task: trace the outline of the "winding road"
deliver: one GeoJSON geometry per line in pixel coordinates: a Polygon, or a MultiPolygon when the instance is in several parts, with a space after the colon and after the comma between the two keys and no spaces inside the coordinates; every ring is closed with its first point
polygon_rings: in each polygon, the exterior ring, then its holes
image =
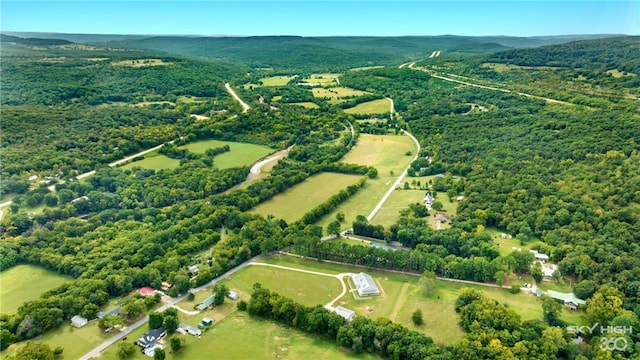
{"type": "Polygon", "coordinates": [[[243,113],[247,112],[250,108],[250,106],[243,101],[235,92],[231,87],[229,83],[227,83],[226,82],[225,87],[230,94],[236,101],[240,103],[240,104],[243,108],[243,113]]]}

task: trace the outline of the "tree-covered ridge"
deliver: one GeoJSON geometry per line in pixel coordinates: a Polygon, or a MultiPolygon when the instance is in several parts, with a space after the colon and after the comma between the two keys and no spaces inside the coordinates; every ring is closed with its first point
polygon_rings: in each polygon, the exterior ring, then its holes
{"type": "Polygon", "coordinates": [[[545,46],[527,49],[517,49],[494,53],[488,57],[488,61],[526,66],[548,66],[575,69],[604,70],[616,69],[632,73],[640,73],[640,37],[636,36],[627,37],[577,41],[564,44],[545,46]]]}
{"type": "MultiPolygon", "coordinates": [[[[599,285],[614,284],[625,294],[625,308],[639,312],[638,294],[640,248],[635,240],[640,237],[639,201],[640,120],[637,113],[624,106],[603,110],[577,106],[551,105],[514,94],[466,87],[431,78],[418,89],[408,85],[412,80],[385,83],[381,81],[379,86],[399,103],[408,105],[403,117],[410,129],[423,142],[422,156],[412,166],[411,174],[434,174],[448,172],[466,178],[458,184],[465,197],[458,210],[457,222],[466,224],[466,231],[473,231],[477,225],[498,227],[523,238],[542,238],[553,260],[560,263],[560,269],[564,275],[593,280],[599,285]],[[487,111],[470,112],[472,103],[486,107],[487,111]]],[[[350,74],[342,78],[343,83],[358,88],[365,86],[375,89],[377,69],[350,74]]]]}

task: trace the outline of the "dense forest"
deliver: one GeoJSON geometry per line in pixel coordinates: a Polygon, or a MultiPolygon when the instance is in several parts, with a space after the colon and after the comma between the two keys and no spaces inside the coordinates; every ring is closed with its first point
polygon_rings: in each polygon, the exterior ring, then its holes
{"type": "MultiPolygon", "coordinates": [[[[289,38],[195,39],[147,39],[135,46],[175,46],[177,54],[197,56],[198,60],[140,50],[123,50],[49,40],[2,37],[2,194],[16,195],[1,220],[0,266],[2,270],[21,263],[33,264],[73,277],[73,281],[21,306],[15,314],[0,314],[0,344],[3,350],[12,343],[31,339],[59,326],[77,313],[92,315],[110,299],[142,286],[159,287],[164,280],[175,284],[172,297],[204,283],[254,256],[286,248],[303,255],[364,266],[500,284],[508,273],[531,274],[532,254],[515,252],[501,256],[486,228],[509,232],[525,242],[541,240],[536,249],[549,254],[563,276],[575,282],[574,292],[588,301],[586,320],[604,325],[640,326],[640,121],[633,73],[636,69],[638,38],[596,40],[489,54],[453,55],[418,63],[415,68],[387,67],[348,72],[340,77],[340,85],[372,93],[337,104],[311,96],[311,92],[292,83],[280,88],[238,88],[238,92],[252,107],[245,113],[227,92],[223,84],[247,84],[247,66],[277,66],[276,72],[294,69],[306,73],[374,63],[362,54],[373,51],[364,39],[346,39],[331,52],[325,40],[289,38]],[[313,224],[378,176],[377,168],[339,162],[356,143],[360,132],[383,131],[358,124],[343,108],[384,96],[393,98],[398,116],[391,125],[411,131],[423,147],[408,176],[445,174],[433,185],[449,196],[464,194],[450,229],[436,231],[426,224],[424,208],[408,207],[388,229],[359,216],[352,226],[355,233],[401,243],[409,251],[393,251],[320,241],[324,229],[313,224]],[[361,180],[334,195],[292,223],[246,211],[321,171],[362,175],[361,180]],[[273,149],[292,149],[265,177],[238,189],[250,170],[246,166],[218,169],[216,157],[229,151],[229,147],[212,148],[199,155],[178,147],[201,139],[221,139],[265,145],[273,149]],[[115,160],[163,143],[162,155],[180,161],[176,168],[157,170],[135,167],[127,170],[106,166],[115,160]],[[272,51],[293,48],[295,52],[272,63],[272,52],[257,62],[260,47],[246,48],[250,42],[279,45],[272,51]],[[474,82],[505,85],[511,92],[470,87],[441,78],[456,73],[474,82]],[[192,281],[185,270],[194,255],[204,251],[209,262],[192,281]],[[517,93],[532,90],[534,95],[556,97],[569,103],[551,102],[517,93]],[[286,103],[310,100],[319,106],[314,110],[286,103]],[[39,186],[27,180],[33,174],[52,181],[39,186]],[[94,175],[78,182],[72,176],[95,169],[94,175]],[[247,60],[235,68],[227,63],[236,55],[247,60]],[[590,93],[584,79],[602,79],[590,93]],[[44,210],[31,215],[24,209],[43,205],[44,210]],[[614,68],[627,74],[617,78],[606,72],[614,68]],[[217,51],[227,54],[223,61],[211,61],[217,51]],[[201,42],[228,46],[202,48],[201,42]],[[570,79],[583,85],[562,87],[570,79]],[[283,96],[276,106],[270,105],[274,96],[283,96]],[[307,63],[310,53],[319,61],[307,63]]],[[[307,308],[257,285],[247,309],[251,315],[271,319],[313,334],[326,336],[345,348],[373,353],[386,358],[472,358],[630,358],[640,353],[640,339],[635,331],[627,340],[634,345],[612,354],[597,350],[598,334],[581,344],[574,343],[558,316],[560,311],[553,300],[543,302],[543,320],[523,321],[509,308],[474,291],[463,290],[454,306],[466,338],[450,346],[437,346],[428,338],[387,320],[359,318],[350,325],[320,307],[307,308]]],[[[437,38],[428,47],[424,38],[379,39],[374,44],[388,43],[377,59],[422,58],[433,44],[455,48],[490,43],[497,39],[437,38]],[[396,48],[403,48],[403,54],[389,55],[396,48]]],[[[132,297],[122,309],[127,319],[135,319],[155,303],[132,297]]],[[[499,46],[519,46],[515,38],[499,46]]],[[[120,43],[132,47],[137,40],[120,43]]]]}

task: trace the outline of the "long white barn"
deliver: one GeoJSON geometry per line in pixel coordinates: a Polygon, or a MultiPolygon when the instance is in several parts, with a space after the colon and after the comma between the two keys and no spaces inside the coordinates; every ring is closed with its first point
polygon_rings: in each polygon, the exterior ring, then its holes
{"type": "Polygon", "coordinates": [[[371,276],[362,272],[357,274],[352,274],[352,279],[355,285],[359,295],[362,296],[379,295],[380,293],[378,288],[375,282],[371,276]]]}

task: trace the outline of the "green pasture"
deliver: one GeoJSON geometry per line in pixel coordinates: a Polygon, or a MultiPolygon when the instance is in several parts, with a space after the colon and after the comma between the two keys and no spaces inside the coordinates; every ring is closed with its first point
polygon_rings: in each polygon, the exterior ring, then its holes
{"type": "Polygon", "coordinates": [[[356,96],[361,96],[367,94],[367,92],[362,91],[344,87],[331,87],[327,88],[317,87],[312,89],[313,97],[320,98],[339,99],[347,97],[356,96]]]}
{"type": "Polygon", "coordinates": [[[161,154],[156,155],[147,157],[141,160],[128,163],[119,168],[123,170],[131,169],[135,167],[139,167],[156,170],[171,169],[177,168],[180,164],[180,160],[173,159],[161,154]]]}
{"type": "Polygon", "coordinates": [[[47,291],[55,288],[71,280],[70,278],[60,275],[48,270],[32,265],[17,265],[0,272],[0,313],[7,314],[11,314],[16,312],[19,306],[26,302],[38,299],[41,294],[47,291]]]}
{"type": "MultiPolygon", "coordinates": [[[[220,321],[216,321],[199,339],[190,335],[180,335],[185,341],[184,347],[176,354],[170,353],[170,346],[165,348],[167,359],[227,359],[231,360],[260,359],[330,360],[355,359],[376,359],[376,357],[366,354],[354,354],[346,350],[338,348],[334,342],[320,337],[307,335],[294,329],[285,327],[269,321],[253,318],[245,312],[236,311],[220,321]]],[[[114,345],[109,348],[108,352],[100,357],[106,360],[117,360],[116,350],[118,346],[114,345]]],[[[149,359],[138,350],[130,359],[149,359]]],[[[136,338],[140,336],[145,332],[136,331],[136,338]]],[[[128,341],[133,341],[133,336],[128,341]]]]}
{"type": "MultiPolygon", "coordinates": [[[[97,321],[92,321],[81,328],[75,328],[68,322],[59,328],[48,332],[34,341],[47,344],[52,350],[59,346],[65,349],[60,357],[55,359],[66,360],[70,360],[77,359],[114,335],[114,333],[104,333],[98,326],[97,321]]],[[[19,350],[26,345],[26,342],[13,344],[2,354],[8,358],[16,355],[19,350]]]]}
{"type": "Polygon", "coordinates": [[[320,107],[316,104],[312,102],[294,102],[292,103],[286,103],[289,105],[296,105],[301,106],[306,108],[315,109],[319,108],[320,107]]]}
{"type": "MultiPolygon", "coordinates": [[[[347,272],[365,272],[371,275],[381,288],[382,295],[372,297],[360,298],[349,293],[337,301],[336,305],[342,305],[355,311],[358,315],[374,318],[385,317],[417,331],[421,331],[439,343],[450,344],[462,338],[464,334],[458,325],[459,319],[453,308],[462,288],[469,287],[480,291],[485,295],[509,306],[525,320],[534,319],[542,319],[542,300],[526,293],[511,294],[507,288],[502,289],[478,284],[469,284],[447,281],[437,281],[433,289],[426,296],[422,291],[418,276],[368,269],[353,266],[327,263],[281,255],[277,255],[260,261],[278,265],[335,274],[347,272]],[[412,313],[418,308],[422,309],[425,324],[419,327],[414,326],[411,320],[412,313]]],[[[571,311],[565,307],[560,317],[570,324],[584,324],[583,311],[571,311]]]]}
{"type": "Polygon", "coordinates": [[[294,76],[270,76],[272,77],[267,77],[259,79],[262,85],[263,86],[284,86],[292,79],[296,77],[294,76]]]}
{"type": "Polygon", "coordinates": [[[370,101],[358,104],[354,107],[343,110],[348,114],[382,114],[390,112],[390,104],[389,100],[385,99],[378,99],[376,100],[370,101]]]}
{"type": "Polygon", "coordinates": [[[290,270],[267,266],[252,265],[237,272],[222,282],[227,284],[230,289],[237,291],[241,298],[249,299],[253,284],[257,282],[261,283],[263,287],[276,291],[286,297],[294,299],[302,304],[307,306],[324,305],[339,295],[342,289],[340,282],[336,279],[331,277],[294,271],[290,270]]]}
{"type": "Polygon", "coordinates": [[[248,166],[273,152],[273,150],[265,146],[257,145],[253,144],[218,140],[207,140],[203,141],[198,141],[180,147],[188,150],[194,153],[203,153],[208,149],[221,147],[225,145],[230,145],[230,151],[219,155],[215,156],[214,161],[214,166],[221,169],[242,166],[248,166]]]}
{"type": "Polygon", "coordinates": [[[335,219],[336,214],[340,211],[344,212],[346,220],[342,224],[343,229],[349,228],[358,214],[367,216],[405,168],[409,165],[416,151],[415,144],[408,136],[400,135],[380,135],[360,134],[357,144],[343,158],[340,162],[374,166],[378,171],[378,177],[374,179],[369,179],[363,188],[357,193],[320,220],[317,224],[325,227],[335,219]],[[410,157],[405,154],[411,152],[410,157]]]}
{"type": "Polygon", "coordinates": [[[265,216],[270,214],[289,222],[298,220],[306,213],[332,196],[348,186],[354,184],[361,177],[358,175],[349,175],[333,173],[321,173],[311,177],[264,202],[253,208],[251,212],[265,216]]]}

